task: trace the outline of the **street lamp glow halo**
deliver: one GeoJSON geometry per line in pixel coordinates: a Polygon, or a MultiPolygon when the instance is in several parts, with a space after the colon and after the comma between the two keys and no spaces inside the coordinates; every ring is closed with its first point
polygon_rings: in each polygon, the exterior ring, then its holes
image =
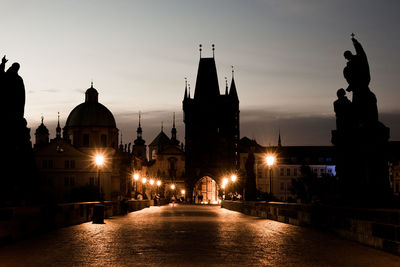
{"type": "Polygon", "coordinates": [[[153,185],[155,181],[153,179],[149,179],[151,180],[149,181],[150,185],[153,185]]]}
{"type": "Polygon", "coordinates": [[[173,184],[170,186],[173,191],[175,189],[175,185],[173,184]]]}
{"type": "Polygon", "coordinates": [[[157,186],[160,186],[161,185],[161,181],[159,180],[156,182],[157,186]]]}
{"type": "Polygon", "coordinates": [[[147,178],[143,177],[142,179],[142,183],[146,183],[147,182],[147,178]]]}
{"type": "Polygon", "coordinates": [[[276,159],[275,156],[271,155],[267,155],[266,158],[266,162],[269,167],[273,165],[274,165],[276,159]]]}
{"type": "Polygon", "coordinates": [[[133,177],[136,182],[139,178],[139,174],[135,173],[133,176],[133,177]]]}
{"type": "Polygon", "coordinates": [[[228,178],[224,177],[222,183],[224,185],[228,184],[229,181],[228,178]]]}
{"type": "Polygon", "coordinates": [[[101,166],[103,165],[105,160],[103,155],[99,154],[98,154],[96,155],[95,156],[95,163],[97,166],[101,166]]]}
{"type": "Polygon", "coordinates": [[[237,180],[237,176],[235,175],[231,175],[231,181],[234,182],[237,180]]]}

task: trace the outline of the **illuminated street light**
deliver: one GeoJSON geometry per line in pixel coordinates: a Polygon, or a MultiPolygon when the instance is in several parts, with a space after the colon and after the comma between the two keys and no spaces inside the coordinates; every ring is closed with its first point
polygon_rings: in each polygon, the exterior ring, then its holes
{"type": "Polygon", "coordinates": [[[228,178],[224,177],[222,183],[223,185],[227,185],[229,181],[228,178]]]}
{"type": "Polygon", "coordinates": [[[268,155],[266,158],[266,162],[269,167],[272,167],[270,166],[274,165],[275,161],[275,156],[271,155],[268,155]]]}
{"type": "Polygon", "coordinates": [[[237,180],[237,176],[235,175],[231,175],[231,181],[234,182],[237,180]]]}
{"type": "Polygon", "coordinates": [[[153,179],[149,179],[151,180],[149,181],[150,185],[153,185],[155,181],[153,179]]]}
{"type": "Polygon", "coordinates": [[[156,182],[157,186],[161,186],[161,181],[159,180],[156,182]]]}
{"type": "Polygon", "coordinates": [[[183,188],[181,191],[182,196],[183,195],[185,195],[185,190],[183,188]]]}
{"type": "Polygon", "coordinates": [[[173,184],[172,183],[170,187],[173,191],[175,189],[175,185],[173,184]]]}
{"type": "Polygon", "coordinates": [[[99,154],[98,153],[95,157],[95,164],[99,167],[101,167],[104,163],[105,160],[103,155],[99,154]]]}
{"type": "Polygon", "coordinates": [[[145,184],[147,182],[147,178],[143,177],[142,179],[142,183],[145,184]]]}

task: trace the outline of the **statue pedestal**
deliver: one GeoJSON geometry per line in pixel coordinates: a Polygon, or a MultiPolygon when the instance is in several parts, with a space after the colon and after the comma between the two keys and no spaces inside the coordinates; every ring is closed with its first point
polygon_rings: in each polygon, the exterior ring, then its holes
{"type": "Polygon", "coordinates": [[[337,161],[336,170],[341,186],[341,194],[345,201],[360,206],[380,205],[387,201],[389,197],[389,187],[388,162],[386,153],[390,130],[380,122],[376,121],[377,122],[345,132],[336,130],[332,131],[332,143],[336,146],[337,161]]]}

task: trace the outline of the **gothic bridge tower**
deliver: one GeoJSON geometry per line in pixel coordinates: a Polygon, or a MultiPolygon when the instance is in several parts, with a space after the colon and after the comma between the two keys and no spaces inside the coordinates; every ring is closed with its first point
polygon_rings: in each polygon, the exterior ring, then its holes
{"type": "Polygon", "coordinates": [[[237,148],[240,135],[239,128],[239,101],[232,69],[232,81],[229,89],[227,81],[224,95],[220,93],[216,66],[214,56],[210,58],[201,57],[201,46],[200,48],[200,58],[195,88],[194,97],[190,97],[190,86],[186,85],[183,103],[185,130],[185,148],[186,160],[185,164],[186,178],[186,182],[189,190],[192,190],[194,186],[202,177],[207,176],[212,177],[219,185],[223,175],[236,172],[238,165],[238,154],[237,148]]]}

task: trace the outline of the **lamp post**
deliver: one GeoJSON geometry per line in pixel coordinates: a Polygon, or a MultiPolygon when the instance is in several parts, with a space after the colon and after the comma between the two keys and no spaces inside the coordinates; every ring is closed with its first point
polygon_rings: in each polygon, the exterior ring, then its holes
{"type": "MultiPolygon", "coordinates": [[[[231,174],[232,188],[232,193],[235,194],[235,183],[237,179],[237,175],[233,174],[232,176],[231,174]]],[[[232,196],[232,201],[233,199],[233,194],[232,196]]]]}
{"type": "Polygon", "coordinates": [[[101,167],[103,166],[105,159],[104,161],[104,156],[100,154],[97,154],[95,157],[95,163],[97,167],[98,177],[99,194],[99,200],[101,200],[101,193],[102,189],[101,191],[100,177],[101,167]]]}
{"type": "Polygon", "coordinates": [[[159,179],[156,183],[157,187],[157,194],[159,194],[159,187],[161,186],[161,182],[159,179]]]}
{"type": "Polygon", "coordinates": [[[148,178],[144,177],[142,179],[142,186],[143,200],[146,195],[145,194],[146,189],[145,185],[147,181],[147,179],[148,178]]]}
{"type": "Polygon", "coordinates": [[[222,180],[222,186],[221,186],[223,190],[223,199],[225,199],[225,191],[226,185],[227,185],[229,181],[228,178],[224,177],[222,180]]]}
{"type": "Polygon", "coordinates": [[[151,196],[151,199],[153,199],[153,186],[155,182],[154,179],[150,179],[149,182],[151,190],[150,192],[151,196]]]}
{"type": "Polygon", "coordinates": [[[270,193],[271,197],[273,195],[272,192],[272,166],[274,165],[275,161],[275,156],[271,155],[268,155],[266,158],[266,162],[269,168],[270,176],[270,193]]]}
{"type": "Polygon", "coordinates": [[[135,173],[133,176],[133,177],[135,181],[135,200],[137,197],[137,182],[139,179],[139,174],[135,173]]]}

